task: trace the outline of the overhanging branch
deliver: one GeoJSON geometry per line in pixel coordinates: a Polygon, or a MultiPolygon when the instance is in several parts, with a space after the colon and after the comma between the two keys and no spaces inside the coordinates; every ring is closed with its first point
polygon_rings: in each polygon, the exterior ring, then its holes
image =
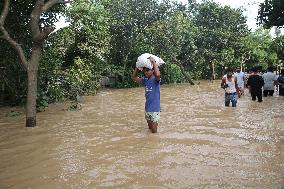
{"type": "Polygon", "coordinates": [[[20,62],[24,67],[27,71],[28,64],[27,66],[27,61],[22,48],[15,40],[11,38],[8,32],[5,28],[4,26],[5,20],[8,14],[9,8],[10,3],[9,0],[4,0],[4,5],[3,10],[0,16],[0,30],[3,34],[4,35],[0,36],[1,39],[5,39],[16,51],[17,52],[20,59],[20,62]]]}
{"type": "MultiPolygon", "coordinates": [[[[49,34],[53,31],[54,31],[55,27],[53,26],[46,27],[42,32],[40,31],[39,22],[40,17],[42,13],[47,11],[50,8],[56,4],[61,3],[68,3],[71,1],[57,0],[51,0],[45,3],[44,4],[44,0],[37,0],[34,8],[31,15],[31,29],[33,38],[33,42],[37,44],[42,45],[45,38],[47,38],[49,34]]],[[[10,0],[3,0],[4,4],[3,9],[0,16],[0,30],[3,34],[0,38],[6,40],[16,51],[17,52],[20,59],[20,63],[21,63],[27,71],[28,68],[28,63],[23,50],[21,46],[13,39],[11,37],[7,30],[5,29],[4,24],[9,11],[10,0]]]]}
{"type": "Polygon", "coordinates": [[[34,38],[38,38],[40,35],[40,29],[38,25],[40,17],[40,15],[41,15],[43,11],[42,11],[44,4],[44,0],[37,0],[35,5],[32,11],[31,16],[31,29],[33,37],[34,38]]]}
{"type": "Polygon", "coordinates": [[[26,58],[24,52],[22,48],[16,41],[11,38],[9,34],[3,26],[0,26],[0,30],[4,35],[0,37],[4,39],[5,39],[16,51],[17,52],[20,59],[20,63],[23,65],[26,70],[27,70],[28,66],[26,58]]]}
{"type": "Polygon", "coordinates": [[[45,12],[50,8],[56,4],[63,3],[65,4],[70,2],[71,1],[61,0],[51,0],[47,2],[46,2],[44,6],[43,7],[43,12],[45,12]]]}
{"type": "Polygon", "coordinates": [[[47,38],[49,34],[55,30],[55,26],[53,25],[47,27],[41,32],[41,36],[43,40],[44,39],[47,38]]]}
{"type": "Polygon", "coordinates": [[[9,9],[9,0],[4,0],[4,6],[2,12],[0,16],[0,26],[4,26],[4,23],[8,13],[9,9]]]}
{"type": "Polygon", "coordinates": [[[38,44],[42,43],[45,38],[47,38],[50,33],[55,30],[55,27],[53,26],[49,26],[43,29],[43,31],[40,31],[40,29],[39,25],[38,25],[41,14],[45,12],[56,4],[63,3],[69,3],[69,1],[59,0],[50,0],[45,3],[44,4],[44,0],[37,0],[37,1],[31,15],[31,26],[33,38],[33,42],[37,43],[38,44]]]}

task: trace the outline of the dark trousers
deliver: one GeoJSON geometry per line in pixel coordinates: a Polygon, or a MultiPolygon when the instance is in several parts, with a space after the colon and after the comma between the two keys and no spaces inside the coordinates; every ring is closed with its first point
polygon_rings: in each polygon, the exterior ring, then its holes
{"type": "Polygon", "coordinates": [[[260,90],[252,90],[251,93],[252,100],[255,101],[256,99],[257,96],[258,102],[262,102],[262,91],[260,90]]]}
{"type": "Polygon", "coordinates": [[[284,87],[280,86],[279,90],[279,94],[280,96],[284,96],[284,87]]]}
{"type": "Polygon", "coordinates": [[[274,92],[274,90],[264,90],[263,92],[263,96],[266,97],[269,95],[269,96],[273,96],[274,92]]]}

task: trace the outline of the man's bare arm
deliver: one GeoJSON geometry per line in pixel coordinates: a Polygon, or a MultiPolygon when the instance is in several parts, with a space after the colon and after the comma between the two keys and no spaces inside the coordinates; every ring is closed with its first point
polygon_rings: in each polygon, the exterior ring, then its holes
{"type": "Polygon", "coordinates": [[[138,68],[135,68],[135,70],[134,70],[132,75],[132,79],[137,82],[139,83],[143,80],[138,76],[139,69],[138,71],[138,68]]]}
{"type": "Polygon", "coordinates": [[[153,66],[154,70],[154,74],[157,80],[160,80],[160,72],[157,64],[154,58],[152,57],[149,58],[153,66]]]}
{"type": "Polygon", "coordinates": [[[235,79],[235,85],[236,91],[239,97],[240,97],[241,93],[239,92],[241,92],[238,86],[237,82],[237,78],[235,76],[234,81],[235,79]]]}
{"type": "Polygon", "coordinates": [[[227,81],[223,78],[221,82],[221,88],[224,88],[224,86],[226,82],[227,81]]]}

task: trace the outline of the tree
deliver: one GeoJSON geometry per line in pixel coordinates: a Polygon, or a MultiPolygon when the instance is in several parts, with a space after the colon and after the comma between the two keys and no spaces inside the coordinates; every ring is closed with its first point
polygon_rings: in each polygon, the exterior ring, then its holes
{"type": "Polygon", "coordinates": [[[280,29],[276,29],[275,32],[275,38],[273,40],[271,47],[274,51],[275,52],[276,52],[278,58],[278,62],[277,66],[280,70],[281,67],[283,67],[284,53],[283,46],[284,48],[284,38],[283,33],[282,35],[280,29]]]}
{"type": "Polygon", "coordinates": [[[70,48],[67,55],[72,62],[77,55],[81,58],[92,60],[104,59],[109,52],[109,43],[110,39],[109,28],[109,13],[104,6],[104,2],[96,1],[77,0],[77,1],[72,2],[67,10],[67,15],[70,22],[71,35],[75,35],[75,41],[71,50],[70,48]]]}
{"type": "Polygon", "coordinates": [[[284,24],[284,1],[282,0],[266,0],[262,3],[260,3],[259,7],[257,20],[259,25],[263,24],[264,28],[268,29],[274,26],[278,27],[282,27],[284,24]]]}
{"type": "Polygon", "coordinates": [[[251,68],[255,66],[263,66],[261,67],[266,68],[269,66],[274,66],[277,62],[277,53],[276,49],[273,48],[273,39],[271,35],[269,34],[269,30],[264,29],[260,27],[254,32],[249,34],[245,39],[243,43],[244,44],[244,48],[246,49],[244,54],[246,54],[245,66],[248,68],[251,68]]]}
{"type": "Polygon", "coordinates": [[[107,55],[109,51],[109,41],[110,37],[109,32],[109,14],[104,5],[103,2],[95,1],[78,0],[71,2],[65,12],[65,18],[70,22],[69,26],[63,28],[53,33],[46,41],[45,53],[40,62],[41,66],[39,72],[39,84],[38,105],[44,103],[44,101],[52,102],[65,99],[67,98],[75,101],[83,94],[87,94],[95,92],[97,88],[102,75],[110,66],[106,60],[107,55]]]}
{"type": "Polygon", "coordinates": [[[204,74],[207,75],[207,79],[215,79],[217,73],[221,73],[217,71],[220,70],[227,66],[224,62],[224,56],[232,57],[232,51],[237,58],[237,52],[243,37],[244,37],[248,34],[248,30],[245,17],[242,14],[242,9],[232,9],[231,7],[227,6],[222,7],[220,4],[209,1],[206,1],[198,6],[194,15],[194,21],[199,30],[198,33],[199,33],[196,40],[196,45],[199,50],[199,56],[203,63],[204,74]],[[230,49],[229,51],[225,49],[230,49]]]}
{"type": "MultiPolygon", "coordinates": [[[[49,35],[55,29],[53,25],[50,25],[51,22],[55,20],[49,15],[54,13],[52,8],[57,4],[63,3],[67,3],[67,1],[57,0],[51,0],[47,1],[43,0],[37,0],[34,4],[33,1],[27,2],[25,3],[32,9],[29,19],[26,18],[22,20],[30,24],[30,31],[28,31],[31,37],[31,48],[25,49],[17,42],[16,38],[13,38],[11,34],[11,30],[5,29],[7,28],[5,24],[6,19],[9,20],[9,10],[13,10],[13,6],[19,2],[14,2],[10,3],[10,0],[4,0],[4,4],[1,4],[3,8],[0,17],[0,30],[2,34],[1,38],[6,40],[12,47],[16,51],[19,58],[19,61],[23,68],[26,70],[28,79],[27,78],[28,88],[27,94],[26,113],[26,127],[32,127],[36,126],[36,109],[37,87],[37,80],[38,74],[39,62],[44,44],[45,40],[49,35]]],[[[16,34],[13,35],[16,36],[16,34]]]]}
{"type": "MultiPolygon", "coordinates": [[[[186,15],[184,11],[180,10],[176,10],[166,19],[153,23],[153,25],[145,30],[145,34],[140,36],[140,46],[145,49],[151,49],[163,58],[166,62],[176,64],[176,66],[169,65],[171,66],[166,65],[166,68],[173,69],[173,73],[177,74],[175,67],[177,66],[181,72],[187,82],[194,84],[191,78],[188,74],[186,69],[192,67],[193,61],[194,56],[197,50],[194,44],[194,40],[196,33],[196,29],[192,23],[190,18],[186,15]]],[[[169,71],[165,77],[166,80],[170,77],[169,71]]],[[[171,80],[166,81],[170,83],[171,80]]]]}
{"type": "MultiPolygon", "coordinates": [[[[117,0],[113,1],[109,1],[108,9],[111,14],[111,23],[110,30],[111,34],[111,39],[110,43],[111,45],[109,58],[112,64],[119,66],[123,73],[121,75],[121,83],[127,82],[127,80],[131,76],[124,77],[129,73],[127,72],[131,66],[138,55],[142,54],[142,52],[137,52],[138,46],[137,40],[138,36],[145,32],[145,30],[151,26],[155,22],[159,20],[163,20],[169,14],[170,8],[170,4],[169,0],[165,0],[160,2],[153,0],[117,0]]],[[[148,52],[155,54],[155,52],[149,51],[148,52]]]]}

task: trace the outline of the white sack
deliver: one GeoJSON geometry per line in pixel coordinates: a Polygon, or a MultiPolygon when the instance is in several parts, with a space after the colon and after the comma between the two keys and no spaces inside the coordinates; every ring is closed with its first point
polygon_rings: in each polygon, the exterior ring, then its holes
{"type": "Polygon", "coordinates": [[[154,58],[158,66],[159,66],[165,63],[162,59],[154,55],[147,53],[145,53],[141,55],[137,58],[136,67],[140,70],[142,70],[144,66],[145,67],[150,69],[154,68],[153,67],[149,59],[150,56],[154,58]]]}

